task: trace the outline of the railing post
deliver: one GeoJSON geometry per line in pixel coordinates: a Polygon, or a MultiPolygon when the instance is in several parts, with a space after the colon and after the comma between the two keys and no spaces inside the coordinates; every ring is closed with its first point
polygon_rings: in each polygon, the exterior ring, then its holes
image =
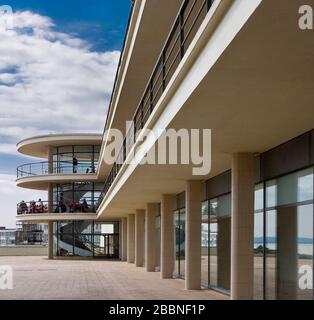
{"type": "Polygon", "coordinates": [[[181,61],[184,56],[184,51],[185,53],[184,46],[184,13],[186,5],[182,9],[182,11],[180,13],[180,21],[179,26],[180,30],[180,59],[181,61]]]}
{"type": "Polygon", "coordinates": [[[143,129],[144,125],[144,98],[141,104],[141,129],[143,129]]]}
{"type": "Polygon", "coordinates": [[[127,147],[126,142],[127,140],[125,139],[123,143],[123,149],[122,162],[120,164],[122,167],[123,162],[126,160],[127,154],[126,155],[127,151],[127,147]]]}
{"type": "Polygon", "coordinates": [[[153,76],[152,79],[150,81],[150,114],[152,113],[153,109],[153,76]]]}
{"type": "Polygon", "coordinates": [[[165,58],[165,49],[162,54],[162,90],[163,92],[166,88],[166,78],[165,80],[166,73],[165,58]]]}

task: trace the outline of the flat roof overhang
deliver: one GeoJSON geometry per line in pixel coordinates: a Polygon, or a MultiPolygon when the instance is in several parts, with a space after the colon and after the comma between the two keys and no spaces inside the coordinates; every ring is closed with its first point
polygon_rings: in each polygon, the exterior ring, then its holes
{"type": "MultiPolygon", "coordinates": [[[[135,2],[135,6],[130,25],[132,32],[128,34],[126,41],[126,47],[123,53],[121,65],[117,79],[116,86],[112,101],[108,115],[107,124],[110,128],[120,129],[125,134],[126,121],[131,120],[139,104],[152,72],[166,40],[181,4],[181,0],[140,0],[135,2]]],[[[99,173],[103,179],[109,171],[111,167],[102,162],[99,173]]]]}
{"type": "Polygon", "coordinates": [[[212,169],[209,175],[198,177],[192,175],[192,166],[180,165],[138,166],[107,205],[100,213],[100,217],[124,216],[129,213],[134,213],[136,209],[144,209],[147,203],[160,202],[161,194],[178,193],[184,191],[186,179],[207,179],[231,168],[231,154],[238,152],[262,153],[295,137],[314,128],[314,44],[312,31],[303,31],[298,28],[298,8],[303,4],[301,0],[288,1],[284,0],[263,1],[242,29],[220,57],[176,115],[168,127],[177,129],[186,128],[212,129],[212,169]]]}
{"type": "Polygon", "coordinates": [[[21,141],[17,144],[17,151],[22,154],[29,156],[41,158],[48,158],[48,152],[50,147],[64,146],[71,145],[101,145],[102,138],[102,134],[92,134],[78,133],[76,134],[53,134],[49,135],[32,137],[21,141]]]}

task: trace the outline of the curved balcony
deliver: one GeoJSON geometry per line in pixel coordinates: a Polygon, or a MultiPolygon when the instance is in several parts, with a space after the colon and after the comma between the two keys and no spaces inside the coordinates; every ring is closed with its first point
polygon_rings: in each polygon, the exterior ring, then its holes
{"type": "Polygon", "coordinates": [[[16,217],[17,221],[31,223],[47,223],[50,221],[66,221],[70,220],[73,221],[88,220],[92,221],[97,218],[96,211],[98,201],[86,198],[85,201],[73,201],[64,203],[51,201],[37,201],[26,202],[22,201],[21,203],[17,204],[17,215],[16,217]]]}
{"type": "Polygon", "coordinates": [[[86,213],[84,214],[96,213],[98,205],[98,199],[92,198],[86,198],[88,197],[82,199],[82,201],[71,200],[67,201],[58,201],[60,202],[52,201],[39,201],[41,200],[35,201],[25,202],[23,201],[17,204],[17,216],[26,215],[54,214],[71,214],[86,213]]]}
{"type": "Polygon", "coordinates": [[[71,174],[95,174],[97,169],[97,163],[85,162],[80,162],[76,163],[72,161],[46,161],[44,162],[39,162],[26,164],[22,165],[17,168],[17,179],[26,177],[30,177],[39,175],[58,174],[62,175],[71,174]]]}

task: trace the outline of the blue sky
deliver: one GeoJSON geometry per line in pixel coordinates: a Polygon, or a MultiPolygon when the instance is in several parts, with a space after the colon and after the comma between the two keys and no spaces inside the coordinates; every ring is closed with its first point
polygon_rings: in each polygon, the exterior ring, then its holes
{"type": "Polygon", "coordinates": [[[58,0],[54,1],[36,0],[6,0],[6,4],[10,5],[14,11],[23,10],[29,10],[51,18],[55,21],[57,30],[68,33],[77,35],[81,38],[89,40],[93,44],[93,49],[97,51],[120,50],[123,40],[127,21],[130,9],[131,0],[58,0]]]}
{"type": "Polygon", "coordinates": [[[0,188],[0,225],[15,226],[15,204],[23,199],[27,201],[37,198],[33,191],[20,190],[14,186],[16,167],[21,164],[31,162],[35,160],[17,154],[15,146],[18,141],[31,136],[54,133],[83,132],[102,132],[105,121],[117,66],[124,37],[132,0],[66,0],[54,1],[32,0],[8,0],[4,3],[13,8],[13,26],[8,30],[0,29],[0,188]]]}

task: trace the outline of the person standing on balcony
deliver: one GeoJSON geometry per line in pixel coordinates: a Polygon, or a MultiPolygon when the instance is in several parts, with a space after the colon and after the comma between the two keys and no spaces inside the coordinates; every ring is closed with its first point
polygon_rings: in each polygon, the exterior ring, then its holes
{"type": "Polygon", "coordinates": [[[89,212],[89,207],[87,202],[85,198],[84,198],[83,202],[81,206],[82,210],[82,212],[86,213],[89,212]]]}
{"type": "Polygon", "coordinates": [[[78,165],[78,161],[76,157],[74,155],[73,160],[73,173],[77,173],[78,165]]]}
{"type": "Polygon", "coordinates": [[[43,213],[44,211],[44,205],[41,199],[42,198],[39,198],[37,206],[38,210],[38,213],[43,213]]]}

